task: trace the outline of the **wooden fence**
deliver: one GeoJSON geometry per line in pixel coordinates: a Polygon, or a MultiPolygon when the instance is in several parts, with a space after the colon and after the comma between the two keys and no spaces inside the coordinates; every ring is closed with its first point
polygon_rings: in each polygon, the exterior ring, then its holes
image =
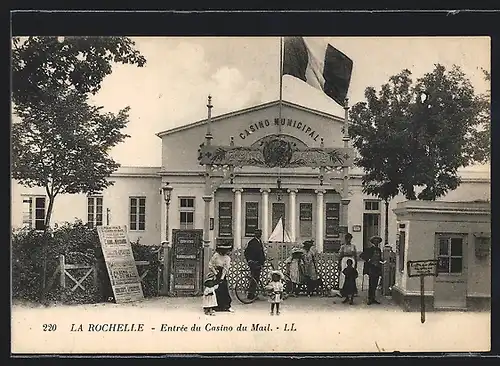
{"type": "MultiPolygon", "coordinates": [[[[64,255],[60,255],[58,264],[54,273],[48,282],[49,289],[55,281],[58,275],[59,277],[59,283],[62,289],[69,288],[70,292],[72,293],[80,289],[82,290],[86,290],[86,286],[93,286],[94,288],[98,288],[98,275],[97,264],[74,264],[66,263],[66,259],[64,255]],[[92,281],[84,282],[92,275],[92,281]],[[83,275],[77,276],[76,272],[84,273],[83,275]],[[68,278],[71,281],[67,281],[68,278]]],[[[151,262],[149,261],[135,261],[141,282],[142,283],[149,272],[150,268],[141,269],[140,267],[149,266],[151,262]]],[[[161,284],[158,280],[158,286],[161,284]]]]}

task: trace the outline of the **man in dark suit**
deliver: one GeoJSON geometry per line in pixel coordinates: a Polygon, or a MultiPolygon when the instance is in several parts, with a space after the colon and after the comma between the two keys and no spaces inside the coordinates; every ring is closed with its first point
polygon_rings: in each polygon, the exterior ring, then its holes
{"type": "Polygon", "coordinates": [[[256,294],[256,287],[258,282],[260,278],[261,269],[265,262],[265,255],[263,246],[261,238],[263,232],[259,229],[256,229],[254,233],[254,237],[250,239],[245,249],[244,254],[246,260],[250,268],[251,276],[255,281],[251,281],[248,291],[247,295],[249,299],[253,299],[256,294]]]}
{"type": "Polygon", "coordinates": [[[369,278],[368,300],[367,303],[368,305],[375,304],[380,304],[375,298],[376,290],[378,285],[379,279],[382,274],[382,264],[384,263],[382,260],[382,252],[379,246],[382,241],[382,238],[378,236],[373,236],[369,241],[369,246],[364,249],[360,256],[364,261],[363,275],[368,274],[369,278]]]}

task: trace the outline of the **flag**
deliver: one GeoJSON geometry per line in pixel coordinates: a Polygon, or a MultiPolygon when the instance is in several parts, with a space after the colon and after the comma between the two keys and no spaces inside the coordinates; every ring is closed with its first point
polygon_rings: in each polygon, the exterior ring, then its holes
{"type": "Polygon", "coordinates": [[[303,37],[284,37],[283,62],[283,75],[290,75],[300,79],[313,87],[321,90],[327,95],[339,104],[343,106],[349,87],[353,65],[353,61],[347,56],[337,49],[321,39],[306,39],[303,37]]]}

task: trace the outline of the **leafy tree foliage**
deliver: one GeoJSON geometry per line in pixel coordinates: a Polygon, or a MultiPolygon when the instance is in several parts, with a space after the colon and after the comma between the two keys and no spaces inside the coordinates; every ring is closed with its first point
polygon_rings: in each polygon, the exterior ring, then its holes
{"type": "Polygon", "coordinates": [[[142,67],[147,60],[134,47],[134,42],[126,37],[29,37],[23,40],[18,37],[13,39],[12,62],[12,78],[13,100],[16,105],[30,104],[42,97],[47,90],[75,90],[84,94],[90,93],[94,94],[98,92],[104,78],[112,72],[112,63],[133,64],[142,67]]]}

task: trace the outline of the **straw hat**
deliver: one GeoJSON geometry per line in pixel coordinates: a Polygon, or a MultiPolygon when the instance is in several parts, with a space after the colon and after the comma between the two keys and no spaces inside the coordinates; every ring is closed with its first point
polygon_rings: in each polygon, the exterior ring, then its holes
{"type": "Polygon", "coordinates": [[[315,244],[314,243],[312,240],[308,240],[304,242],[303,245],[305,247],[311,247],[315,244]]]}
{"type": "Polygon", "coordinates": [[[381,237],[379,236],[372,236],[369,240],[371,244],[379,245],[383,241],[381,237]]]}
{"type": "Polygon", "coordinates": [[[303,249],[298,247],[293,247],[295,248],[292,248],[291,252],[292,254],[297,253],[304,253],[304,250],[303,249]]]}

